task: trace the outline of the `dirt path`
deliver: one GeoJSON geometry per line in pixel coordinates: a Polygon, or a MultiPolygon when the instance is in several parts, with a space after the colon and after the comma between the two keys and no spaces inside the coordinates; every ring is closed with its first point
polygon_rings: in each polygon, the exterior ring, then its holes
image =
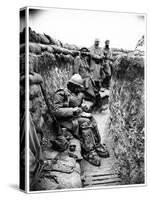
{"type": "Polygon", "coordinates": [[[110,157],[108,158],[101,158],[101,165],[100,167],[96,167],[88,163],[87,161],[83,160],[81,164],[82,176],[83,187],[100,186],[104,186],[109,185],[109,186],[113,185],[117,185],[120,184],[121,181],[117,174],[115,173],[114,166],[115,158],[113,154],[113,151],[111,147],[111,142],[107,134],[108,134],[107,128],[108,130],[109,117],[110,115],[109,110],[99,113],[95,114],[94,115],[95,120],[96,119],[101,136],[102,140],[103,141],[101,142],[106,144],[108,148],[110,153],[110,157]]]}

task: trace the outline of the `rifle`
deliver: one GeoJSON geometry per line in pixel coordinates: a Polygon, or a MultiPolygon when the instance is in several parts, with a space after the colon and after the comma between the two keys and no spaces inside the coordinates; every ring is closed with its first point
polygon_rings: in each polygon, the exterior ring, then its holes
{"type": "Polygon", "coordinates": [[[53,122],[54,131],[55,129],[57,131],[57,135],[61,135],[62,133],[59,123],[54,115],[52,111],[52,109],[49,103],[49,101],[47,97],[46,91],[42,83],[40,83],[41,90],[46,104],[48,109],[48,112],[53,122]]]}

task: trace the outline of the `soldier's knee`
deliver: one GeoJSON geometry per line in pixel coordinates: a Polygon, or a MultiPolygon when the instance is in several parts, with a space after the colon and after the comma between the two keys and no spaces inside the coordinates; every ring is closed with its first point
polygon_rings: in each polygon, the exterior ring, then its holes
{"type": "Polygon", "coordinates": [[[91,130],[92,126],[91,122],[92,121],[88,120],[86,121],[85,121],[80,124],[80,128],[83,129],[85,129],[90,128],[91,130]]]}

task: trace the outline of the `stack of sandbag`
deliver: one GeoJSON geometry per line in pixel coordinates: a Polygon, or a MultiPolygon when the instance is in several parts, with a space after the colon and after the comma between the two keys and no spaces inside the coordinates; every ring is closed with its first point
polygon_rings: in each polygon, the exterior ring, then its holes
{"type": "MultiPolygon", "coordinates": [[[[76,45],[68,44],[64,44],[58,40],[57,40],[46,34],[37,33],[30,28],[29,29],[29,52],[37,54],[39,54],[44,51],[46,51],[50,53],[56,53],[60,54],[69,55],[67,54],[74,56],[78,55],[79,51],[79,49],[76,45]]],[[[25,52],[25,27],[22,32],[20,34],[20,52],[23,53],[25,52]]]]}
{"type": "Polygon", "coordinates": [[[63,189],[72,188],[81,188],[82,185],[81,180],[81,172],[80,165],[78,161],[82,160],[80,142],[75,139],[73,139],[70,143],[68,150],[67,150],[63,152],[59,152],[52,150],[52,149],[48,151],[44,151],[44,156],[47,161],[47,165],[44,168],[43,172],[44,176],[48,176],[51,175],[55,177],[56,177],[57,183],[58,183],[60,188],[65,188],[63,189]],[[76,147],[75,148],[75,149],[72,148],[76,147]]]}
{"type": "Polygon", "coordinates": [[[46,36],[39,33],[37,33],[30,28],[29,29],[29,41],[31,42],[45,44],[50,44],[50,42],[48,38],[46,36]]]}
{"type": "MultiPolygon", "coordinates": [[[[73,56],[74,57],[78,55],[79,53],[79,51],[77,50],[71,50],[55,45],[48,45],[32,42],[30,42],[29,45],[29,52],[36,54],[41,54],[43,52],[47,52],[55,54],[60,54],[73,56]]],[[[20,47],[20,52],[23,53],[24,53],[25,49],[25,45],[23,43],[20,47]]]]}
{"type": "Polygon", "coordinates": [[[42,136],[43,136],[44,132],[43,133],[44,127],[44,119],[43,115],[45,114],[47,109],[42,95],[41,90],[40,84],[42,84],[43,80],[40,74],[33,72],[29,74],[29,101],[30,111],[32,118],[34,124],[37,132],[38,133],[42,136]]]}

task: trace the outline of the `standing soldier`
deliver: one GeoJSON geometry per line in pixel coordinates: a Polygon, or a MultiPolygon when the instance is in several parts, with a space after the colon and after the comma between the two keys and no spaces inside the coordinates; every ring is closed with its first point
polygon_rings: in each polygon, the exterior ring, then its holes
{"type": "Polygon", "coordinates": [[[101,106],[100,102],[101,104],[100,98],[99,91],[98,91],[96,86],[94,82],[91,77],[90,72],[89,62],[90,58],[90,54],[89,50],[85,47],[84,47],[80,49],[80,55],[76,57],[76,58],[74,62],[73,74],[78,74],[82,77],[83,81],[84,91],[85,99],[88,101],[92,102],[93,105],[96,104],[100,107],[101,106]]]}
{"type": "Polygon", "coordinates": [[[104,56],[103,68],[105,75],[105,77],[103,81],[103,87],[107,88],[108,90],[110,86],[110,82],[112,71],[111,69],[112,65],[113,58],[112,55],[112,49],[111,51],[109,44],[110,46],[110,42],[111,41],[107,40],[105,42],[105,47],[103,49],[103,53],[105,57],[104,56]]]}
{"type": "Polygon", "coordinates": [[[101,140],[99,132],[97,126],[96,122],[90,113],[87,113],[87,108],[85,103],[84,102],[84,96],[81,92],[81,90],[83,86],[83,81],[80,75],[78,74],[74,74],[69,81],[67,85],[67,89],[59,89],[56,93],[54,98],[55,108],[55,116],[60,124],[61,128],[67,128],[68,132],[69,131],[76,137],[80,140],[82,149],[82,154],[85,159],[93,165],[98,166],[100,166],[101,162],[100,161],[100,157],[106,157],[110,156],[106,148],[101,144],[101,140]]]}
{"type": "Polygon", "coordinates": [[[103,78],[103,73],[102,69],[104,54],[103,56],[103,51],[101,47],[99,47],[99,39],[96,38],[94,44],[95,45],[90,48],[91,57],[90,64],[90,71],[92,78],[94,81],[99,91],[101,87],[101,83],[103,78]]]}

